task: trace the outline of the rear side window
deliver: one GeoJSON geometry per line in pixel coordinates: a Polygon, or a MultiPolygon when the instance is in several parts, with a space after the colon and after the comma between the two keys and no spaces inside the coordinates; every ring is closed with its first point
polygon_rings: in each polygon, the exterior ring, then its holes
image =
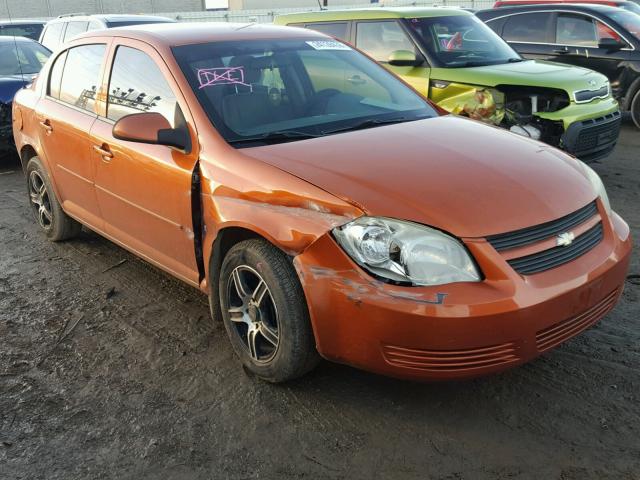
{"type": "Polygon", "coordinates": [[[59,99],[64,102],[94,113],[95,97],[100,81],[100,70],[105,52],[106,48],[105,44],[91,44],[72,48],[68,50],[65,64],[62,76],[59,99]]]}
{"type": "Polygon", "coordinates": [[[582,15],[570,14],[560,14],[557,19],[557,36],[556,43],[564,45],[577,46],[597,46],[598,42],[598,36],[595,24],[591,18],[582,15]]]}
{"type": "Polygon", "coordinates": [[[68,23],[68,25],[64,35],[64,40],[65,42],[70,40],[76,36],[87,31],[88,27],[88,22],[83,22],[73,21],[68,23]]]}
{"type": "Polygon", "coordinates": [[[550,17],[548,13],[531,13],[527,14],[514,15],[508,18],[505,23],[502,36],[506,41],[517,42],[521,42],[542,43],[547,42],[547,26],[550,17]]]}
{"type": "Polygon", "coordinates": [[[51,68],[48,87],[48,95],[57,99],[61,98],[60,97],[60,89],[65,62],[66,60],[67,52],[64,52],[57,58],[51,68]]]}
{"type": "Polygon", "coordinates": [[[348,26],[347,22],[333,22],[331,23],[310,23],[306,25],[306,28],[317,31],[324,34],[343,40],[347,40],[347,36],[348,26]]]}
{"type": "Polygon", "coordinates": [[[55,50],[59,46],[61,42],[60,42],[62,31],[65,25],[62,21],[57,23],[53,23],[46,26],[41,43],[46,47],[51,50],[55,50]]]}
{"type": "Polygon", "coordinates": [[[145,53],[133,48],[121,46],[117,49],[110,78],[107,117],[112,120],[116,121],[126,115],[145,112],[156,112],[162,114],[172,125],[174,121],[176,102],[176,98],[155,61],[145,53]],[[133,64],[137,68],[132,68],[133,64]]]}

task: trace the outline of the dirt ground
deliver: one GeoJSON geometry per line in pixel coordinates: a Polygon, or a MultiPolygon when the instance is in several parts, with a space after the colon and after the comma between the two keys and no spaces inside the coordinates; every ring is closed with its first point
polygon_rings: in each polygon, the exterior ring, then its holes
{"type": "MultiPolygon", "coordinates": [[[[234,357],[222,326],[211,323],[204,296],[89,231],[70,243],[48,244],[30,216],[22,174],[16,161],[0,167],[0,479],[290,479],[640,479],[640,279],[629,278],[621,303],[598,325],[554,351],[525,366],[500,375],[462,383],[416,384],[384,378],[326,362],[304,379],[285,386],[273,386],[247,376],[234,357]]],[[[596,167],[606,183],[613,206],[632,227],[636,239],[640,237],[640,132],[627,124],[615,154],[596,167]]],[[[640,275],[640,256],[636,247],[630,274],[640,275]]]]}

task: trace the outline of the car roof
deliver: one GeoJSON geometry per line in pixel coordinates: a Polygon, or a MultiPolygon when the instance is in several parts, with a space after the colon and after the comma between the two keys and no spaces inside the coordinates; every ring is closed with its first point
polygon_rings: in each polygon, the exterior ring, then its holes
{"type": "Polygon", "coordinates": [[[510,12],[518,12],[544,10],[559,10],[585,12],[596,12],[605,15],[610,15],[621,10],[617,7],[592,3],[588,4],[576,3],[564,3],[554,2],[552,3],[540,3],[525,5],[502,6],[498,8],[481,10],[477,11],[475,15],[502,16],[510,12]]]}
{"type": "Polygon", "coordinates": [[[191,24],[179,23],[165,23],[136,25],[89,32],[79,35],[75,40],[88,39],[94,37],[122,37],[141,40],[154,45],[160,45],[169,47],[182,45],[206,43],[220,41],[229,41],[263,39],[310,38],[327,38],[327,36],[318,32],[305,29],[287,27],[268,24],[244,23],[229,23],[200,22],[191,24]]]}
{"type": "Polygon", "coordinates": [[[175,20],[167,17],[151,15],[137,15],[115,14],[71,14],[69,15],[63,15],[49,21],[49,23],[95,19],[102,20],[105,22],[134,22],[140,20],[156,20],[162,22],[175,22],[175,20]]]}
{"type": "Polygon", "coordinates": [[[395,8],[374,8],[352,9],[328,10],[287,14],[278,16],[279,23],[293,23],[309,21],[327,21],[361,19],[386,19],[435,17],[459,15],[472,15],[472,13],[457,7],[397,7],[395,8]]]}

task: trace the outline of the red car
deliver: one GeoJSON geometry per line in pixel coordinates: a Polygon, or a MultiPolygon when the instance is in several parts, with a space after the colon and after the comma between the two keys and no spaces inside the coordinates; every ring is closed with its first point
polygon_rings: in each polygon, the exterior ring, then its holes
{"type": "Polygon", "coordinates": [[[621,8],[627,10],[640,14],[640,5],[636,2],[628,0],[580,0],[582,1],[574,0],[499,0],[494,3],[494,8],[513,6],[526,5],[551,4],[587,4],[604,5],[621,8]]]}

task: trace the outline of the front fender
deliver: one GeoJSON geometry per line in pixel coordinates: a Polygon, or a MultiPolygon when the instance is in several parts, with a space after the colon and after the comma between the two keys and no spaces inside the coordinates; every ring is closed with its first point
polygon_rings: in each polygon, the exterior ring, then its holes
{"type": "Polygon", "coordinates": [[[294,257],[303,252],[320,237],[336,227],[365,214],[362,210],[299,178],[259,161],[236,153],[222,165],[201,159],[201,198],[203,227],[203,256],[206,278],[210,278],[209,267],[215,241],[222,230],[235,227],[250,231],[264,238],[289,255],[294,257]],[[225,165],[234,165],[233,172],[225,165]]]}

